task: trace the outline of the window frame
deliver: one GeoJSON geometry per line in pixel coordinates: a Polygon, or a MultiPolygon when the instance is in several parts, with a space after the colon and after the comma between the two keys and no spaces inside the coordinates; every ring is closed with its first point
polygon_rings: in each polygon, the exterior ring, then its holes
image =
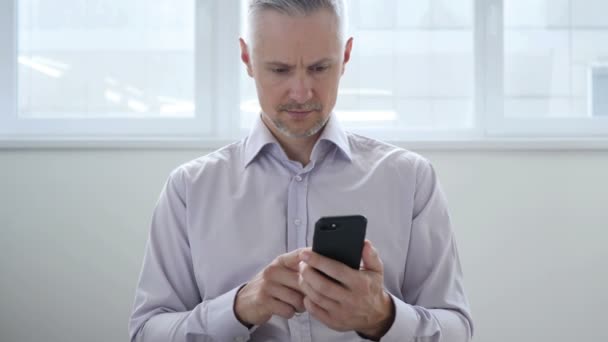
{"type": "Polygon", "coordinates": [[[0,2],[0,46],[6,47],[0,50],[0,135],[6,135],[8,130],[12,125],[11,119],[14,119],[12,115],[16,112],[17,108],[16,87],[16,68],[14,67],[16,64],[16,7],[16,0],[0,2]]]}
{"type": "MultiPolygon", "coordinates": [[[[235,100],[235,89],[239,89],[241,66],[238,43],[234,37],[239,37],[242,1],[195,0],[195,119],[53,119],[17,120],[17,0],[0,1],[0,44],[9,48],[0,50],[0,148],[61,147],[90,147],[217,148],[244,134],[240,130],[239,103],[235,100]],[[77,130],[79,134],[65,134],[65,125],[77,130]]],[[[358,132],[365,134],[382,133],[386,140],[401,145],[418,148],[477,149],[531,148],[550,149],[608,149],[608,117],[585,120],[579,118],[522,120],[504,118],[503,78],[504,74],[503,20],[504,12],[503,0],[473,0],[474,80],[474,129],[420,130],[398,129],[394,130],[370,129],[358,132]]]]}

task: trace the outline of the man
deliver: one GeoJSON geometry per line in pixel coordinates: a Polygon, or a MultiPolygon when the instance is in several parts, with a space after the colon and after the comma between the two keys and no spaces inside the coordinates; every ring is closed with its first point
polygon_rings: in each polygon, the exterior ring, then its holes
{"type": "Polygon", "coordinates": [[[177,168],[171,173],[155,209],[130,325],[131,341],[380,341],[470,341],[473,329],[462,281],[462,272],[444,198],[430,162],[414,153],[344,131],[333,116],[339,82],[352,53],[353,38],[345,39],[345,17],[343,0],[254,0],[250,1],[248,41],[241,39],[241,58],[249,74],[255,81],[262,114],[247,138],[177,168]],[[310,248],[314,223],[321,216],[361,214],[369,220],[360,270],[355,270],[312,252],[310,248]],[[321,275],[320,271],[336,279],[339,284],[321,275]]]}

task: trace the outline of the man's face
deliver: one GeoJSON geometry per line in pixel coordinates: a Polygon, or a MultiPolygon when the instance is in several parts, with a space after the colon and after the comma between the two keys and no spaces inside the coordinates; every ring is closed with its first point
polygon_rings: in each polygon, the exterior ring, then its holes
{"type": "Polygon", "coordinates": [[[270,10],[259,13],[253,34],[254,44],[249,46],[241,39],[241,58],[247,66],[248,74],[255,79],[258,97],[262,110],[263,119],[274,134],[279,134],[291,138],[304,138],[314,136],[323,128],[335,106],[340,77],[349,58],[352,45],[352,37],[343,47],[338,35],[338,29],[335,17],[330,11],[321,10],[307,16],[299,17],[292,17],[270,10]]]}

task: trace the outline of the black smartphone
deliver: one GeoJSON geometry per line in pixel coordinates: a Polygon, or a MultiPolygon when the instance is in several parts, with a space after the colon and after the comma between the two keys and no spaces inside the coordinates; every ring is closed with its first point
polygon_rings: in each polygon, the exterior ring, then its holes
{"type": "Polygon", "coordinates": [[[367,220],[363,215],[353,215],[351,216],[344,216],[322,217],[316,222],[315,227],[312,250],[315,252],[327,257],[341,262],[354,269],[359,269],[362,255],[362,251],[366,232],[367,220]]]}

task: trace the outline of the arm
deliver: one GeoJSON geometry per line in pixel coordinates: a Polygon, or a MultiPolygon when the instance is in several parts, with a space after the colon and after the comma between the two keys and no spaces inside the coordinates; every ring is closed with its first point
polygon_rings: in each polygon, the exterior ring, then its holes
{"type": "Polygon", "coordinates": [[[417,166],[417,180],[412,227],[402,292],[404,301],[392,295],[395,308],[395,316],[393,325],[380,341],[461,342],[469,342],[473,334],[473,324],[464,290],[462,273],[455,239],[452,230],[445,197],[439,186],[436,175],[431,165],[423,159],[417,166]]]}
{"type": "Polygon", "coordinates": [[[159,198],[153,215],[150,232],[146,247],[142,270],[140,276],[129,326],[130,341],[150,342],[229,341],[239,337],[243,340],[249,339],[249,330],[238,321],[233,310],[234,301],[238,288],[233,289],[222,295],[202,302],[194,274],[186,226],[186,192],[182,171],[178,168],[170,176],[159,198]]]}

